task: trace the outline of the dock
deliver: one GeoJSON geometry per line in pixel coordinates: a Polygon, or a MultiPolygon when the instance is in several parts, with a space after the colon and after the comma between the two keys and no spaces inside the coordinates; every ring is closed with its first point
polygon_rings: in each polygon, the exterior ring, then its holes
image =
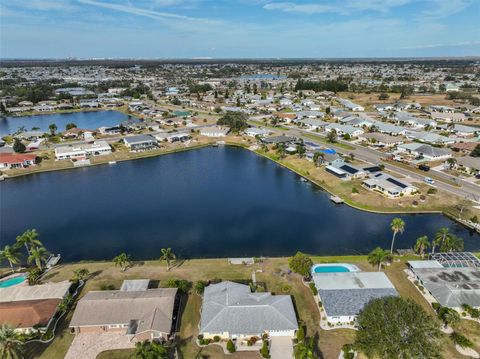
{"type": "Polygon", "coordinates": [[[46,263],[46,267],[47,269],[51,269],[52,268],[58,264],[61,258],[61,256],[62,255],[58,254],[57,255],[51,254],[47,260],[46,263]]]}
{"type": "Polygon", "coordinates": [[[343,204],[344,202],[340,197],[333,195],[331,195],[330,198],[330,200],[336,204],[343,204]]]}

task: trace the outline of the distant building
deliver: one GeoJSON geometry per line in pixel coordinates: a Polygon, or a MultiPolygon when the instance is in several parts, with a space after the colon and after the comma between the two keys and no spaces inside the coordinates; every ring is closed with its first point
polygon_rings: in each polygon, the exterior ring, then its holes
{"type": "Polygon", "coordinates": [[[124,144],[132,151],[142,151],[149,150],[153,149],[157,147],[157,141],[153,136],[147,135],[135,135],[137,136],[124,137],[123,140],[124,144]]]}
{"type": "Polygon", "coordinates": [[[106,155],[112,153],[111,148],[109,144],[105,141],[101,140],[102,141],[97,141],[92,144],[84,144],[76,146],[62,146],[55,148],[55,154],[56,160],[62,160],[66,159],[75,160],[81,160],[85,159],[90,156],[106,155]]]}
{"type": "Polygon", "coordinates": [[[211,127],[205,127],[200,129],[200,135],[208,137],[225,137],[229,131],[229,128],[217,126],[213,126],[211,127]]]}
{"type": "Polygon", "coordinates": [[[26,154],[6,153],[2,152],[0,155],[0,169],[11,169],[24,168],[35,165],[35,161],[37,156],[34,154],[26,154]]]}
{"type": "Polygon", "coordinates": [[[366,179],[362,182],[362,186],[367,189],[374,191],[377,191],[389,197],[399,197],[403,195],[409,195],[417,191],[418,189],[410,184],[385,173],[376,173],[373,177],[366,179]]]}

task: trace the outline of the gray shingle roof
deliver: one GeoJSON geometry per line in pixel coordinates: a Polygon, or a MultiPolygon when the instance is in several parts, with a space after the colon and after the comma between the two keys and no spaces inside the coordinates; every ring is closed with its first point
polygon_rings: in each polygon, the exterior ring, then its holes
{"type": "Polygon", "coordinates": [[[205,290],[201,315],[200,328],[200,333],[218,333],[227,332],[231,334],[242,335],[252,335],[274,330],[278,331],[297,330],[298,326],[296,316],[291,297],[287,295],[276,295],[274,296],[269,293],[251,293],[249,286],[227,281],[208,286],[205,290]]]}
{"type": "Polygon", "coordinates": [[[355,316],[361,311],[368,302],[374,299],[389,296],[399,296],[395,289],[389,288],[385,288],[383,289],[360,289],[338,290],[320,290],[319,293],[321,299],[325,310],[328,316],[355,316]]]}

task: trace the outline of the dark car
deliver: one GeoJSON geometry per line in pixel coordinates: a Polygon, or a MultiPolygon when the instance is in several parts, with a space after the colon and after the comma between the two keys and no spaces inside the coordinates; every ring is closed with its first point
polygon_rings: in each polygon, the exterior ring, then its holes
{"type": "Polygon", "coordinates": [[[426,165],[419,165],[419,166],[418,168],[423,171],[428,172],[430,169],[430,167],[426,165]]]}

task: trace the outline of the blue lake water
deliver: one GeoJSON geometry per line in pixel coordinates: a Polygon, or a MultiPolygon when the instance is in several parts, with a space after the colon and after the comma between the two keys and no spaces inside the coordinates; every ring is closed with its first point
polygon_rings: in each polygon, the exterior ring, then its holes
{"type": "MultiPolygon", "coordinates": [[[[60,253],[65,261],[109,259],[124,251],[139,259],[159,258],[162,247],[170,247],[182,257],[273,256],[290,255],[299,250],[319,255],[367,253],[376,246],[389,247],[391,236],[390,225],[393,215],[373,214],[353,209],[345,205],[336,206],[330,202],[328,194],[312,184],[300,181],[300,177],[268,160],[242,149],[228,147],[208,148],[140,160],[122,162],[112,166],[108,165],[31,175],[0,182],[0,245],[12,243],[17,235],[30,228],[37,228],[45,245],[51,252],[60,253]]],[[[447,227],[465,240],[465,248],[471,250],[480,248],[480,237],[442,215],[401,215],[407,225],[404,234],[397,235],[396,248],[408,248],[422,235],[432,236],[441,227],[447,227]]]]}
{"type": "Polygon", "coordinates": [[[114,126],[129,118],[130,116],[117,111],[93,111],[89,112],[79,112],[56,114],[37,115],[33,116],[7,117],[0,117],[0,136],[13,133],[23,126],[28,131],[37,126],[42,131],[49,132],[48,128],[50,124],[56,124],[59,132],[64,131],[67,124],[70,123],[75,123],[78,128],[95,130],[96,129],[103,126],[114,126]]]}

